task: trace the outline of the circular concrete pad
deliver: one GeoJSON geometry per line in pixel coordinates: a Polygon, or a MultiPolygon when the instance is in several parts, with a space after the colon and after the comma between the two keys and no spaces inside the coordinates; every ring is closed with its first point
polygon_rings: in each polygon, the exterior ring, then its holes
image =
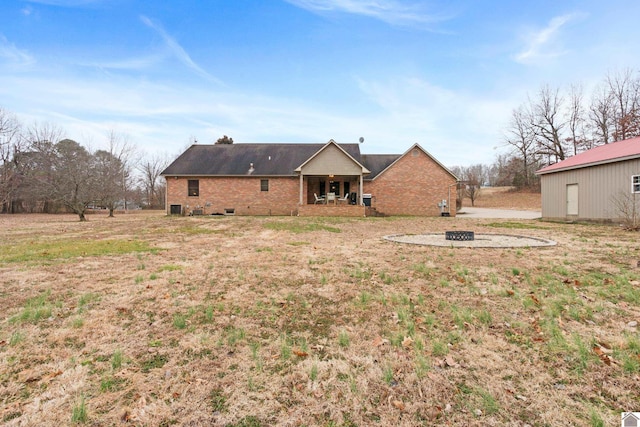
{"type": "Polygon", "coordinates": [[[475,233],[475,240],[469,241],[459,241],[445,240],[445,233],[429,233],[427,234],[401,234],[384,236],[383,239],[393,242],[411,244],[433,246],[471,248],[505,248],[528,247],[542,247],[555,246],[556,242],[544,239],[525,236],[497,234],[481,234],[475,233]]]}

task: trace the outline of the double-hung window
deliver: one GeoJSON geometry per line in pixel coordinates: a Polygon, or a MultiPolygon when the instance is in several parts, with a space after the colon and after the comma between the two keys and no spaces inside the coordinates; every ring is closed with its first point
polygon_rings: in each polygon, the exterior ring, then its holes
{"type": "Polygon", "coordinates": [[[632,177],[632,193],[640,193],[640,175],[635,175],[633,176],[632,177]]]}
{"type": "Polygon", "coordinates": [[[199,180],[188,180],[188,196],[199,196],[199,180]]]}
{"type": "Polygon", "coordinates": [[[261,179],[260,183],[260,187],[261,191],[269,191],[269,180],[267,179],[261,179]]]}

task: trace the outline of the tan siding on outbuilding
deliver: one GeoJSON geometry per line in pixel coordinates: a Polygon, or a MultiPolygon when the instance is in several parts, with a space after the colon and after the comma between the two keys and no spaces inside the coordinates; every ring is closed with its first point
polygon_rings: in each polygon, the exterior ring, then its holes
{"type": "Polygon", "coordinates": [[[631,176],[640,174],[640,159],[630,160],[541,175],[542,205],[542,217],[546,219],[593,220],[616,220],[621,217],[614,204],[614,198],[631,194],[631,176]],[[578,184],[578,216],[567,216],[567,185],[578,184]]]}

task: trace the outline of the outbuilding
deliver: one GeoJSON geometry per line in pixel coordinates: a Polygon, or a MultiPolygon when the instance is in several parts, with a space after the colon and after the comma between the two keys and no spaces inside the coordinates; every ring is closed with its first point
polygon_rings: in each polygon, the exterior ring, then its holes
{"type": "Polygon", "coordinates": [[[631,209],[639,210],[638,203],[640,199],[640,137],[602,145],[541,169],[535,173],[541,177],[542,218],[552,220],[585,221],[616,221],[625,219],[631,209]]]}

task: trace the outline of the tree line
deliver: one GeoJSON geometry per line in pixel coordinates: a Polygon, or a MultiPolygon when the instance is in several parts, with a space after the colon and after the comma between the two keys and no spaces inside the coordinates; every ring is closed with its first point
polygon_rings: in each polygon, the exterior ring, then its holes
{"type": "Polygon", "coordinates": [[[168,163],[167,156],[140,154],[129,141],[127,137],[110,130],[106,136],[107,149],[93,150],[73,140],[63,137],[64,132],[58,127],[49,123],[26,126],[12,112],[0,107],[0,213],[39,212],[43,213],[74,212],[83,221],[88,208],[107,209],[111,217],[116,209],[145,208],[160,208],[164,207],[165,189],[159,175],[168,163]]]}
{"type": "Polygon", "coordinates": [[[503,144],[510,150],[505,154],[499,154],[492,165],[477,164],[466,167],[453,166],[452,171],[464,182],[461,193],[474,201],[482,185],[497,186],[512,186],[520,189],[525,188],[539,191],[539,180],[534,172],[545,166],[565,159],[597,146],[640,136],[640,71],[629,69],[607,74],[590,94],[586,94],[582,84],[573,84],[566,88],[543,85],[534,95],[528,95],[526,100],[512,110],[509,121],[504,130],[503,144]]]}

